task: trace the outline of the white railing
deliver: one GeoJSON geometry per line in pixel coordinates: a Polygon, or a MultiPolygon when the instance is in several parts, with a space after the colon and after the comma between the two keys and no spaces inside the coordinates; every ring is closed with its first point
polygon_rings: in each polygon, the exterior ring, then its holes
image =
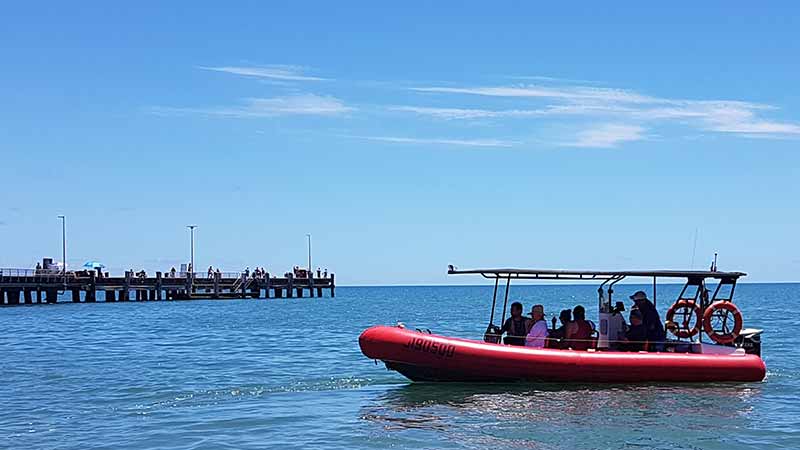
{"type": "Polygon", "coordinates": [[[69,271],[65,273],[58,269],[35,269],[13,268],[0,268],[0,279],[5,278],[34,278],[38,281],[52,281],[57,280],[72,279],[76,278],[76,274],[69,271]]]}
{"type": "MultiPolygon", "coordinates": [[[[36,269],[31,269],[9,268],[0,268],[0,277],[5,276],[22,277],[33,276],[38,273],[36,269]]],[[[39,270],[39,272],[48,272],[50,271],[45,271],[39,270]]],[[[58,271],[57,273],[59,274],[62,272],[58,271]]]]}

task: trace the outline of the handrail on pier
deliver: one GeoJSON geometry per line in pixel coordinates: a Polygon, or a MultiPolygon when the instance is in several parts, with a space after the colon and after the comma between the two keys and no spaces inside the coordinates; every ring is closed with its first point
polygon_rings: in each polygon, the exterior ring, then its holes
{"type": "MultiPolygon", "coordinates": [[[[36,275],[36,269],[8,268],[0,268],[0,277],[5,276],[13,276],[17,277],[24,276],[32,276],[36,275]]],[[[59,271],[58,274],[62,274],[59,271]]]]}
{"type": "Polygon", "coordinates": [[[7,277],[34,277],[38,280],[60,280],[65,278],[72,279],[77,277],[75,273],[71,271],[66,272],[66,275],[63,271],[48,269],[34,269],[12,268],[0,268],[0,279],[7,277]]]}

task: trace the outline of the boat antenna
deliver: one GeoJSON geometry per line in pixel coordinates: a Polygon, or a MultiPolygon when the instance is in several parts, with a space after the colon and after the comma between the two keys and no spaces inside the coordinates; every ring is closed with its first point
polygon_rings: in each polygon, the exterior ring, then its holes
{"type": "Polygon", "coordinates": [[[698,233],[699,229],[697,227],[695,228],[694,241],[692,253],[690,270],[693,270],[694,268],[695,257],[696,253],[696,249],[698,237],[698,233]]]}

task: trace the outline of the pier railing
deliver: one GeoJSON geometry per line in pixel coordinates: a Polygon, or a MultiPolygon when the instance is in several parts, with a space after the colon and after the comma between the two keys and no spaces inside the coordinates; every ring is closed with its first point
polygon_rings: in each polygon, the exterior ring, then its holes
{"type": "Polygon", "coordinates": [[[77,276],[72,272],[65,272],[49,269],[32,269],[10,268],[0,268],[0,279],[7,278],[12,278],[31,277],[39,281],[53,281],[74,279],[77,276]]]}
{"type": "Polygon", "coordinates": [[[152,273],[127,271],[121,276],[102,274],[89,270],[68,271],[64,273],[56,270],[9,268],[0,268],[0,305],[12,305],[59,302],[59,296],[70,294],[72,302],[95,303],[100,295],[106,302],[152,300],[163,300],[241,298],[262,298],[303,297],[305,292],[311,297],[322,297],[325,289],[333,298],[335,289],[334,274],[327,277],[296,277],[290,272],[281,276],[236,272],[214,272],[210,278],[207,272],[186,273],[158,272],[152,273]]]}
{"type": "Polygon", "coordinates": [[[34,269],[7,268],[0,268],[0,277],[5,276],[13,276],[17,277],[22,276],[34,276],[38,272],[34,269]]]}
{"type": "MultiPolygon", "coordinates": [[[[174,275],[170,272],[164,272],[164,278],[180,278],[184,279],[189,277],[189,275],[193,275],[193,279],[212,279],[216,276],[216,272],[209,274],[206,272],[176,272],[174,275]]],[[[219,274],[221,279],[230,279],[239,278],[242,276],[243,272],[220,272],[219,274]]]]}

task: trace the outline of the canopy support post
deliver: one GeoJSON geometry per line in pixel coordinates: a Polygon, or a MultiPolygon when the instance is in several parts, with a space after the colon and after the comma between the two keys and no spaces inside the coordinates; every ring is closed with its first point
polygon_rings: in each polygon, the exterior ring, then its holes
{"type": "Polygon", "coordinates": [[[612,298],[614,290],[614,285],[625,278],[625,276],[623,275],[617,275],[614,280],[610,283],[607,290],[608,294],[607,304],[608,306],[609,311],[610,311],[612,303],[612,298]]]}
{"type": "Polygon", "coordinates": [[[507,283],[505,288],[504,303],[503,309],[501,326],[505,325],[505,318],[507,306],[509,292],[510,286],[510,274],[507,278],[507,283]]]}
{"type": "Polygon", "coordinates": [[[653,303],[655,308],[657,304],[657,295],[656,291],[657,287],[657,284],[656,279],[658,278],[654,276],[653,279],[653,303]]]}
{"type": "Polygon", "coordinates": [[[491,309],[490,320],[490,325],[494,325],[493,320],[495,312],[496,304],[496,299],[499,281],[499,278],[496,278],[493,295],[493,300],[491,309]]]}

